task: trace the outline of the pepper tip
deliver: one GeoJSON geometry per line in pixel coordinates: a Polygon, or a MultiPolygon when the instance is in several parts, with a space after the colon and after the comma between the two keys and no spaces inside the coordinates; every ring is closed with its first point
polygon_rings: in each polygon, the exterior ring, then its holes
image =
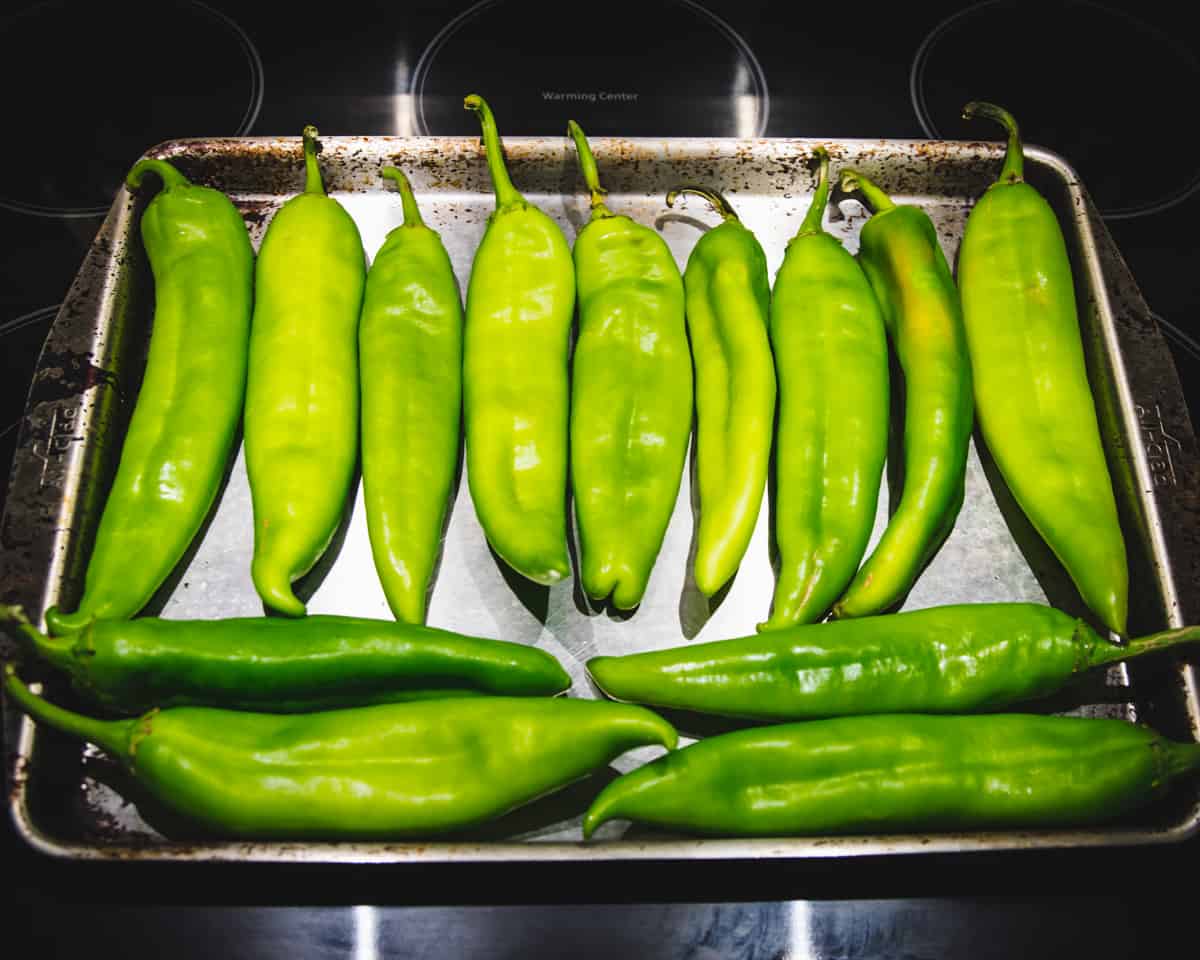
{"type": "Polygon", "coordinates": [[[597,665],[603,668],[605,663],[613,658],[601,655],[589,658],[584,664],[584,668],[590,681],[606,696],[609,696],[605,686],[597,675],[596,670],[597,665]]]}
{"type": "Polygon", "coordinates": [[[291,618],[304,618],[307,613],[306,606],[292,591],[290,582],[286,577],[282,577],[277,570],[268,570],[265,565],[254,564],[252,568],[252,579],[262,602],[267,609],[291,618]]]}

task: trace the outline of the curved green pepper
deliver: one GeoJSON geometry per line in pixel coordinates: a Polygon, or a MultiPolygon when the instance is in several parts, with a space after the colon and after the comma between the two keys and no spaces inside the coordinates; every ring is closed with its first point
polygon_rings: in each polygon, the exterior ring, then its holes
{"type": "Polygon", "coordinates": [[[61,640],[43,636],[17,608],[0,608],[0,621],[12,621],[38,657],[70,675],[74,688],[95,704],[122,713],[136,713],[156,707],[196,705],[288,713],[426,697],[464,695],[473,691],[514,696],[559,694],[570,686],[570,678],[555,658],[540,649],[512,642],[473,637],[427,627],[389,621],[322,615],[297,618],[252,617],[217,620],[170,620],[146,617],[129,620],[95,620],[61,640]]]}
{"type": "Polygon", "coordinates": [[[424,225],[407,179],[396,167],[385,167],[381,175],[398,183],[404,210],[404,223],[389,232],[367,275],[359,333],[363,500],[374,561],[389,606],[397,619],[416,624],[425,621],[428,589],[440,547],[444,520],[456,471],[460,435],[463,316],[459,289],[451,261],[437,233],[424,225]]]}
{"type": "Polygon", "coordinates": [[[874,213],[861,230],[859,260],[876,295],[903,373],[905,402],[904,419],[904,480],[900,502],[875,548],[831,613],[836,617],[856,617],[882,612],[900,602],[951,530],[963,501],[967,457],[973,424],[971,372],[959,296],[932,222],[920,207],[896,204],[859,171],[843,170],[840,187],[847,192],[858,190],[874,213]]]}
{"type": "Polygon", "coordinates": [[[83,597],[72,614],[49,610],[46,617],[56,632],[77,629],[94,617],[121,618],[137,615],[178,564],[204,521],[219,491],[242,412],[254,279],[254,253],[243,218],[228,197],[216,189],[192,184],[164,159],[142,159],[128,173],[126,185],[137,191],[146,173],[158,174],[164,187],[142,214],[140,230],[155,282],[155,310],[145,372],[87,566],[83,597]]]}
{"type": "Polygon", "coordinates": [[[526,201],[509,179],[494,118],[483,98],[469,94],[463,105],[478,114],[497,204],[474,258],[467,292],[463,371],[463,401],[468,485],[478,517],[492,549],[519,574],[546,586],[570,575],[566,521],[569,396],[568,354],[575,299],[575,273],[570,249],[561,229],[551,218],[526,201]]]}
{"type": "Polygon", "coordinates": [[[767,334],[770,288],[765,255],[755,235],[742,224],[726,198],[712,190],[683,185],[668,193],[665,202],[672,207],[679,194],[692,193],[707,199],[722,217],[722,224],[705,232],[691,251],[684,274],[687,325],[695,370],[696,414],[696,478],[699,512],[693,573],[697,589],[710,598],[736,574],[755,528],[766,483],[776,396],[775,370],[767,334]]]}
{"type": "Polygon", "coordinates": [[[574,351],[570,423],[571,476],[580,541],[581,586],[595,600],[611,597],[617,609],[630,609],[640,604],[677,499],[691,431],[692,407],[692,369],[684,317],[684,283],[669,247],[655,231],[607,208],[591,150],[580,127],[572,120],[567,130],[575,142],[584,179],[591,194],[591,218],[576,237],[573,251],[579,306],[579,332],[574,351]]]}
{"type": "Polygon", "coordinates": [[[607,819],[622,818],[695,832],[745,836],[992,827],[1042,827],[1110,822],[1163,796],[1171,782],[1200,768],[1200,744],[1171,742],[1149,729],[1120,720],[1014,714],[953,717],[890,714],[832,719],[751,729],[706,738],[616,779],[596,797],[584,818],[585,838],[607,819]]]}
{"type": "Polygon", "coordinates": [[[829,154],[818,146],[820,171],[812,203],[795,237],[789,243],[772,292],[770,330],[778,374],[780,402],[776,456],[775,532],[780,565],[770,617],[760,631],[820,620],[850,584],[864,556],[873,528],[888,439],[889,383],[887,335],[878,302],[859,263],[837,239],[824,232],[821,223],[829,192],[829,154]]]}
{"type": "Polygon", "coordinates": [[[1063,565],[1087,605],[1109,629],[1122,636],[1126,630],[1128,579],[1126,551],[1086,371],[1069,257],[1059,222],[1047,201],[1024,179],[1022,147],[1017,123],[1004,109],[987,103],[969,103],[963,116],[983,116],[1003,124],[1008,134],[1007,154],[998,179],[979,199],[968,218],[958,260],[958,278],[973,372],[975,399],[982,435],[1015,500],[1063,565]]]}
{"type": "Polygon", "coordinates": [[[326,839],[430,835],[482,823],[579,779],[631,748],[657,744],[672,748],[677,738],[671,725],[646,709],[588,700],[490,697],[370,706],[291,716],[178,706],[126,720],[104,721],[66,711],[32,694],[6,665],[5,691],[36,720],[97,745],[122,764],[163,805],[212,831],[227,836],[326,839]]]}
{"type": "Polygon", "coordinates": [[[947,713],[987,710],[1051,695],[1082,671],[1200,640],[1200,626],[1171,630],[1138,639],[1126,647],[1107,644],[1084,622],[1048,606],[1025,603],[951,605],[877,616],[797,626],[774,632],[616,657],[595,657],[587,662],[587,670],[603,692],[614,699],[711,714],[775,721],[874,713],[947,713]]]}
{"type": "Polygon", "coordinates": [[[358,326],[366,272],[365,256],[357,226],[341,204],[326,195],[316,157],[317,128],[308,125],[303,132],[306,179],[304,192],[287,201],[272,218],[261,245],[256,270],[256,299],[251,334],[244,432],[246,466],[252,497],[254,524],[253,582],[266,607],[291,616],[303,616],[306,607],[293,593],[291,583],[312,568],[329,545],[343,515],[358,453],[358,326]]]}

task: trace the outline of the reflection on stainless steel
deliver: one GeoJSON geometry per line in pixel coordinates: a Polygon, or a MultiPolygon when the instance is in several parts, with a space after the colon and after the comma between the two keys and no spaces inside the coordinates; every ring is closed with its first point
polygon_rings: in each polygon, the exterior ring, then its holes
{"type": "Polygon", "coordinates": [[[354,938],[352,960],[376,960],[380,957],[379,940],[379,912],[375,907],[367,905],[358,905],[353,908],[354,927],[353,932],[354,938]]]}
{"type": "MultiPolygon", "coordinates": [[[[436,957],[457,960],[523,960],[546,957],[576,960],[989,960],[1073,960],[1078,957],[1127,958],[1187,956],[1179,946],[1194,938],[1182,893],[1152,908],[1135,898],[1106,895],[1082,897],[1065,890],[1060,895],[1038,898],[949,896],[945,898],[837,899],[721,903],[647,902],[608,902],[581,905],[336,907],[330,906],[245,906],[235,910],[207,905],[170,907],[141,904],[70,904],[72,923],[81,932],[70,940],[100,956],[128,955],[131,942],[146,956],[206,960],[215,956],[325,960],[375,956],[405,960],[436,957]],[[360,953],[355,931],[364,910],[374,913],[377,939],[374,953],[360,953]]],[[[48,902],[38,907],[30,926],[61,923],[64,904],[48,902]]]]}
{"type": "Polygon", "coordinates": [[[787,955],[789,959],[806,960],[815,956],[813,952],[813,922],[814,904],[805,900],[792,901],[788,913],[788,950],[787,955]]]}
{"type": "MultiPolygon", "coordinates": [[[[1187,837],[1200,821],[1200,791],[1183,792],[1142,819],[1100,829],[754,840],[692,839],[607,824],[601,842],[581,843],[579,817],[604,781],[650,757],[650,751],[632,751],[602,774],[470,834],[422,843],[252,843],[167,839],[152,808],[121,803],[125,786],[96,758],[78,773],[79,751],[24,724],[17,751],[46,789],[32,792],[20,777],[10,796],[20,833],[38,849],[61,857],[307,862],[422,862],[775,858],[1163,843],[1187,837]],[[44,799],[72,781],[79,785],[78,802],[62,805],[44,799]]],[[[35,380],[3,523],[0,588],[35,614],[77,593],[86,552],[144,358],[151,282],[135,236],[141,202],[122,189],[56,322],[35,380]]],[[[1197,619],[1193,579],[1197,536],[1195,440],[1165,346],[1073,171],[1060,159],[1031,147],[1028,168],[1064,220],[1081,290],[1088,357],[1129,539],[1135,592],[1130,628],[1139,632],[1197,619]],[[1170,434],[1174,484],[1164,483],[1159,446],[1147,440],[1152,409],[1170,434]]],[[[590,607],[571,583],[536,588],[504,568],[487,549],[463,477],[454,503],[428,615],[434,625],[536,645],[557,656],[573,676],[573,696],[597,696],[582,667],[586,658],[750,633],[769,607],[773,584],[768,533],[770,510],[764,508],[741,570],[724,596],[708,604],[688,576],[693,520],[687,476],[642,606],[630,618],[590,607]]],[[[682,266],[703,225],[684,208],[668,211],[664,192],[682,180],[722,186],[764,246],[773,275],[809,201],[811,140],[593,139],[612,209],[657,227],[682,266]]],[[[401,165],[413,179],[426,221],[441,232],[463,289],[493,201],[478,138],[332,138],[323,141],[322,163],[330,190],[354,216],[370,256],[400,219],[399,202],[377,176],[384,162],[401,165]]],[[[983,451],[972,449],[964,508],[955,529],[906,600],[906,607],[989,600],[1047,601],[1080,611],[1071,583],[1019,514],[983,451]]],[[[836,166],[853,163],[902,201],[920,203],[929,213],[952,260],[971,202],[994,179],[999,145],[913,141],[826,141],[836,166]]],[[[169,617],[211,617],[261,614],[249,576],[251,504],[240,452],[214,515],[192,552],[151,607],[169,617]]],[[[175,159],[189,176],[228,190],[246,214],[256,244],[272,211],[301,184],[296,140],[172,141],[153,152],[175,159]]],[[[1116,669],[1082,687],[1079,699],[1057,708],[1084,715],[1150,718],[1167,735],[1195,737],[1200,727],[1194,670],[1181,658],[1147,672],[1116,669]]],[[[359,495],[325,563],[301,584],[312,612],[389,616],[371,559],[359,495]]],[[[505,139],[513,180],[572,237],[587,219],[588,203],[565,138],[505,139]]],[[[864,217],[853,203],[828,228],[854,250],[864,217]]],[[[886,486],[880,497],[874,537],[882,532],[890,500],[886,486]]]]}

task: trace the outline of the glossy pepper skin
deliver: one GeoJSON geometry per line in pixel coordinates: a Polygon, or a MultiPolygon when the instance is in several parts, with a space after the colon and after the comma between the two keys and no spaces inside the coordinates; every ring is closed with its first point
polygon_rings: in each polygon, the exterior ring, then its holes
{"type": "Polygon", "coordinates": [[[677,734],[666,721],[642,708],[578,699],[488,697],[369,706],[289,716],[195,707],[172,707],[127,720],[104,721],[65,711],[30,693],[9,666],[6,670],[5,692],[37,721],[96,744],[118,761],[163,805],[220,835],[238,837],[336,839],[432,835],[485,822],[586,775],[627,750],[648,745],[674,746],[677,734]]]}
{"type": "Polygon", "coordinates": [[[381,174],[399,185],[405,221],[389,233],[368,271],[359,332],[359,370],[361,382],[361,454],[365,513],[375,566],[391,611],[398,620],[416,624],[425,622],[427,595],[441,543],[443,527],[457,467],[461,413],[463,313],[458,285],[449,257],[438,234],[423,223],[407,177],[395,167],[385,167],[381,174]]]}
{"type": "Polygon", "coordinates": [[[755,235],[742,224],[726,198],[714,191],[694,186],[680,186],[666,195],[667,206],[673,206],[678,195],[692,193],[708,200],[722,217],[722,224],[704,233],[690,254],[684,274],[687,324],[694,366],[696,401],[696,481],[699,510],[693,575],[696,586],[708,598],[717,593],[736,573],[755,528],[766,483],[776,396],[775,372],[767,330],[770,290],[765,254],[755,235]]]}
{"type": "Polygon", "coordinates": [[[36,630],[18,608],[0,608],[0,619],[14,624],[35,656],[68,674],[76,690],[98,706],[124,714],[137,713],[156,707],[196,705],[279,713],[299,712],[437,696],[459,696],[474,692],[512,696],[555,695],[570,687],[570,677],[552,655],[531,646],[390,621],[323,615],[295,618],[252,617],[217,620],[172,620],[144,617],[126,621],[95,620],[64,638],[48,638],[36,630]]]}
{"type": "Polygon", "coordinates": [[[991,710],[1049,695],[1061,689],[1073,676],[1098,666],[1145,655],[1200,640],[1200,628],[1190,627],[1149,635],[1121,647],[1107,643],[1085,622],[1046,605],[1025,603],[954,605],[793,627],[761,634],[616,657],[594,657],[586,663],[591,677],[605,694],[617,700],[705,713],[769,721],[798,720],[870,713],[949,713],[991,710]]]}
{"type": "Polygon", "coordinates": [[[1119,720],[1016,714],[948,717],[890,714],[839,718],[750,729],[707,738],[632,771],[609,784],[592,803],[583,822],[587,837],[605,820],[621,818],[704,834],[756,836],[966,828],[1080,825],[1112,821],[1163,796],[1172,781],[1200,768],[1200,744],[1171,742],[1147,728],[1119,720]]]}
{"type": "Polygon", "coordinates": [[[139,190],[147,173],[158,175],[163,188],[146,207],[139,227],[154,279],[155,310],[145,372],[87,566],[83,596],[73,613],[49,610],[46,617],[55,631],[77,630],[93,617],[126,618],[139,613],[185,554],[218,494],[242,412],[253,292],[254,253],[243,218],[228,197],[216,189],[192,184],[166,160],[142,159],[132,167],[125,182],[131,190],[139,190]]]}
{"type": "Polygon", "coordinates": [[[463,397],[468,485],[477,514],[491,547],[512,569],[543,586],[559,582],[570,574],[566,520],[569,396],[569,342],[575,303],[575,272],[570,249],[561,229],[551,218],[524,199],[509,178],[494,117],[483,98],[470,94],[463,104],[479,115],[496,204],[474,258],[467,292],[463,371],[463,397]]]}
{"type": "Polygon", "coordinates": [[[864,556],[872,532],[888,442],[889,382],[887,334],[879,305],[861,266],[839,241],[822,230],[821,222],[829,192],[829,156],[817,147],[820,169],[813,201],[797,233],[789,243],[772,292],[770,330],[779,382],[779,417],[776,444],[775,536],[780,559],[771,615],[759,630],[777,629],[821,619],[850,584],[864,556]]]}
{"type": "Polygon", "coordinates": [[[971,371],[959,295],[932,222],[920,207],[897,204],[858,171],[842,170],[842,191],[858,191],[874,213],[862,228],[858,258],[878,301],[904,377],[903,486],[900,502],[877,545],[831,612],[837,619],[882,613],[901,601],[952,528],[963,501],[966,465],[973,422],[971,371]]]}
{"type": "Polygon", "coordinates": [[[365,256],[357,227],[342,205],[325,194],[316,155],[317,130],[309,125],[303,135],[306,172],[305,191],[287,201],[272,218],[259,250],[245,412],[244,447],[254,515],[253,582],[266,608],[291,616],[304,616],[306,606],[293,594],[291,583],[309,570],[326,550],[340,522],[354,475],[359,431],[358,327],[366,273],[365,256]]]}
{"type": "Polygon", "coordinates": [[[575,512],[579,531],[581,585],[596,601],[610,597],[616,609],[629,610],[640,604],[677,500],[692,424],[692,368],[684,317],[684,283],[669,247],[653,229],[610,211],[604,202],[595,161],[582,129],[573,120],[568,125],[591,198],[591,217],[576,238],[573,251],[579,309],[579,334],[574,348],[570,424],[570,460],[575,512]]]}
{"type": "Polygon", "coordinates": [[[1008,134],[1007,154],[998,179],[979,199],[968,218],[957,264],[967,338],[974,374],[975,404],[983,437],[1017,503],[1066,569],[1087,605],[1108,629],[1122,636],[1126,629],[1128,583],[1127,556],[1085,364],[1069,258],[1060,225],[1049,203],[1024,179],[1023,152],[1017,123],[1004,109],[987,103],[969,103],[963,116],[982,116],[1002,123],[1008,134]]]}

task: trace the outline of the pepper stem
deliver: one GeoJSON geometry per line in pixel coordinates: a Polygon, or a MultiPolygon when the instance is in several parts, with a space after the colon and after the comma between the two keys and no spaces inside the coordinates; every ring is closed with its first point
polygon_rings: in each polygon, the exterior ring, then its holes
{"type": "Polygon", "coordinates": [[[865,203],[872,212],[876,213],[885,211],[895,207],[894,201],[881,189],[862,173],[853,169],[843,169],[839,181],[839,188],[846,193],[857,192],[861,194],[865,203]]]}
{"type": "Polygon", "coordinates": [[[474,93],[464,98],[464,108],[475,112],[480,120],[489,171],[495,192],[498,209],[516,205],[523,203],[524,199],[512,183],[505,164],[500,140],[494,117],[489,106],[483,98],[474,93]]]}
{"type": "Polygon", "coordinates": [[[1185,644],[1200,641],[1200,626],[1187,626],[1180,628],[1167,630],[1136,638],[1130,639],[1127,645],[1119,646],[1108,643],[1094,645],[1088,656],[1088,666],[1096,666],[1123,661],[1173,648],[1185,644]]]}
{"type": "Polygon", "coordinates": [[[402,226],[411,227],[424,226],[410,182],[405,174],[399,168],[392,166],[385,166],[381,171],[381,177],[394,181],[398,186],[401,197],[404,220],[402,226]]]}
{"type": "Polygon", "coordinates": [[[133,190],[139,189],[145,173],[150,172],[156,173],[160,178],[165,191],[177,186],[190,185],[190,181],[167,161],[155,158],[145,158],[136,162],[129,172],[126,178],[126,186],[133,190]]]}
{"type": "Polygon", "coordinates": [[[304,127],[302,133],[306,175],[304,192],[309,194],[326,195],[316,155],[317,139],[319,135],[317,128],[311,124],[304,127]]]}
{"type": "Polygon", "coordinates": [[[36,695],[17,677],[15,667],[11,664],[5,664],[4,690],[22,709],[36,720],[64,733],[78,737],[99,746],[115,758],[127,761],[133,756],[130,747],[131,736],[142,718],[120,721],[104,721],[65,710],[36,695]]]}
{"type": "Polygon", "coordinates": [[[813,151],[820,161],[817,183],[811,204],[797,234],[798,237],[822,232],[822,221],[829,194],[830,185],[828,176],[829,172],[830,160],[827,150],[821,146],[816,146],[813,151]]]}
{"type": "Polygon", "coordinates": [[[666,197],[667,206],[672,207],[680,194],[693,194],[704,198],[712,205],[725,221],[740,221],[736,213],[726,198],[717,191],[694,185],[682,185],[671,190],[666,197]]]}
{"type": "Polygon", "coordinates": [[[0,622],[14,625],[16,629],[32,646],[36,654],[56,667],[70,672],[75,665],[75,658],[72,651],[78,639],[73,633],[63,638],[54,638],[41,633],[29,619],[20,606],[0,605],[0,622]]]}
{"type": "Polygon", "coordinates": [[[608,192],[600,185],[597,166],[589,144],[580,126],[573,120],[568,121],[568,134],[574,141],[578,154],[580,167],[587,187],[591,195],[591,215],[593,219],[614,216],[603,201],[608,192]]]}
{"type": "Polygon", "coordinates": [[[971,119],[980,116],[993,120],[1001,124],[1007,132],[1008,140],[1005,158],[997,182],[1013,184],[1024,181],[1023,168],[1024,155],[1018,126],[1014,117],[1006,110],[992,103],[981,101],[971,101],[964,106],[962,113],[963,119],[971,119]]]}
{"type": "Polygon", "coordinates": [[[605,206],[604,198],[608,196],[608,191],[600,185],[600,174],[596,167],[596,159],[592,154],[592,148],[583,132],[583,128],[573,120],[567,120],[566,125],[566,132],[571,139],[575,141],[575,148],[580,156],[580,169],[583,175],[583,180],[592,196],[592,219],[597,220],[601,217],[612,217],[612,211],[605,206]]]}

